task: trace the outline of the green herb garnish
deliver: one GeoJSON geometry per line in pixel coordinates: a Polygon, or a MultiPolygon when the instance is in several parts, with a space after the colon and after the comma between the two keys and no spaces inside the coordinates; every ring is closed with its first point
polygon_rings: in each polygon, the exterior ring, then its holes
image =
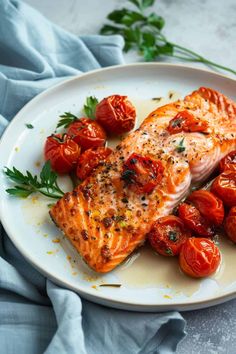
{"type": "Polygon", "coordinates": [[[92,118],[90,119],[95,119],[95,115],[96,107],[98,103],[98,99],[94,96],[90,96],[86,98],[86,104],[84,106],[84,111],[87,117],[92,118]]]}
{"type": "Polygon", "coordinates": [[[101,284],[98,286],[103,287],[114,287],[118,288],[121,287],[121,284],[101,284]]]}
{"type": "Polygon", "coordinates": [[[63,127],[66,128],[71,124],[78,120],[78,117],[77,117],[73,114],[69,112],[66,112],[62,115],[60,115],[61,119],[59,121],[57,125],[57,128],[63,127]]]}
{"type": "Polygon", "coordinates": [[[185,147],[183,144],[184,144],[184,137],[179,143],[176,148],[176,151],[180,153],[185,151],[186,148],[185,147]]]}
{"type": "Polygon", "coordinates": [[[179,127],[180,129],[182,122],[183,124],[183,119],[181,118],[177,119],[175,119],[170,122],[170,127],[173,128],[179,127]]]}
{"type": "MultiPolygon", "coordinates": [[[[87,117],[93,119],[95,119],[95,112],[98,102],[97,98],[93,96],[90,96],[86,98],[86,102],[84,105],[83,109],[86,116],[87,117]]],[[[63,127],[66,128],[73,123],[78,120],[79,120],[79,118],[73,114],[69,112],[65,112],[64,114],[60,115],[61,119],[59,121],[57,125],[57,128],[63,127]]]]}
{"type": "Polygon", "coordinates": [[[165,251],[166,254],[172,256],[173,256],[173,253],[171,249],[169,248],[168,247],[165,251]]]}
{"type": "Polygon", "coordinates": [[[24,125],[29,129],[33,129],[34,127],[32,124],[28,123],[24,125]]]}
{"type": "Polygon", "coordinates": [[[136,49],[138,53],[142,55],[146,61],[152,61],[159,57],[172,57],[184,60],[190,62],[198,62],[225,70],[236,75],[236,71],[232,69],[211,61],[199,54],[189,49],[168,40],[162,32],[165,25],[165,21],[163,17],[153,12],[146,13],[146,9],[154,5],[155,0],[127,0],[134,6],[133,10],[124,8],[111,12],[107,17],[110,21],[101,28],[100,33],[105,35],[116,34],[123,36],[125,43],[124,51],[127,52],[132,49],[136,49]]]}
{"type": "Polygon", "coordinates": [[[119,226],[123,228],[127,226],[127,222],[123,220],[119,222],[119,226]]]}
{"type": "Polygon", "coordinates": [[[44,165],[41,171],[40,176],[34,176],[27,170],[25,175],[13,166],[12,170],[6,167],[4,171],[5,175],[12,181],[18,183],[12,188],[6,189],[6,192],[13,196],[25,198],[29,196],[29,195],[33,193],[38,192],[46,196],[51,198],[58,199],[62,197],[64,193],[59,187],[57,183],[57,175],[53,170],[52,172],[51,166],[48,160],[44,165]]]}
{"type": "Polygon", "coordinates": [[[169,231],[168,236],[170,241],[176,242],[177,240],[177,232],[173,231],[169,231]]]}

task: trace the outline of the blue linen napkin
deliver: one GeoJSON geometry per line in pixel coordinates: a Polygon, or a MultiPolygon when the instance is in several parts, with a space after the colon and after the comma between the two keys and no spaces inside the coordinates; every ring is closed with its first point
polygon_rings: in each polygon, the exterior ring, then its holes
{"type": "MultiPolygon", "coordinates": [[[[160,314],[154,313],[139,313],[110,309],[81,299],[79,295],[69,290],[60,287],[54,284],[39,273],[22,257],[0,226],[0,352],[6,354],[67,353],[71,354],[78,353],[84,354],[131,353],[147,354],[152,353],[173,353],[178,343],[184,336],[185,322],[179,313],[173,312],[160,314]]],[[[96,35],[90,36],[77,37],[52,24],[31,7],[17,0],[0,0],[0,135],[8,123],[23,105],[40,92],[68,76],[81,74],[86,71],[104,66],[123,63],[122,49],[123,43],[122,38],[118,36],[105,37],[96,35]]]]}

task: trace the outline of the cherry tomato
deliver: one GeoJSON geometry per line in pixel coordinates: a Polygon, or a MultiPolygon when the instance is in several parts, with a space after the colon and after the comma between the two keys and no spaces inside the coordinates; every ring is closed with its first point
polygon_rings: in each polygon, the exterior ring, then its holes
{"type": "Polygon", "coordinates": [[[73,136],[74,141],[81,146],[82,151],[83,151],[90,148],[104,146],[106,141],[106,134],[104,130],[97,122],[92,120],[93,119],[86,118],[82,118],[70,124],[67,131],[69,135],[73,136]]]}
{"type": "Polygon", "coordinates": [[[208,126],[207,122],[200,119],[196,117],[192,114],[186,110],[185,110],[176,114],[176,115],[172,120],[171,119],[167,128],[170,134],[175,134],[183,131],[186,132],[205,132],[208,126]]]}
{"type": "Polygon", "coordinates": [[[113,95],[103,99],[96,107],[96,118],[99,123],[103,126],[107,133],[116,134],[120,134],[128,132],[134,128],[136,116],[136,112],[134,107],[131,102],[127,98],[127,96],[113,95]]]}
{"type": "Polygon", "coordinates": [[[198,209],[194,206],[189,204],[184,203],[180,205],[178,209],[178,215],[182,220],[186,226],[187,227],[198,235],[206,237],[210,237],[214,235],[214,232],[212,227],[208,221],[201,215],[198,209]]]}
{"type": "Polygon", "coordinates": [[[112,150],[109,148],[102,147],[98,147],[98,148],[89,149],[83,152],[80,156],[78,160],[77,168],[76,173],[78,178],[82,180],[86,179],[92,172],[101,162],[105,161],[107,157],[111,154],[112,150]]]}
{"type": "Polygon", "coordinates": [[[69,135],[65,134],[53,134],[47,138],[44,149],[45,160],[49,160],[51,162],[51,166],[53,170],[60,174],[64,174],[68,173],[73,170],[77,163],[80,153],[80,148],[69,135]]]}
{"type": "Polygon", "coordinates": [[[163,175],[164,169],[161,162],[135,153],[133,153],[124,164],[123,172],[121,177],[125,184],[130,186],[135,191],[140,194],[145,193],[151,193],[160,181],[163,175]]]}
{"type": "Polygon", "coordinates": [[[236,206],[236,171],[227,170],[220,174],[215,180],[212,185],[211,190],[211,191],[219,197],[223,202],[223,203],[229,207],[236,206]]]}
{"type": "Polygon", "coordinates": [[[183,244],[187,239],[190,235],[189,231],[187,231],[181,219],[173,215],[163,217],[157,220],[153,225],[151,230],[147,236],[150,243],[153,248],[160,254],[166,256],[173,256],[178,255],[183,244]]]}
{"type": "Polygon", "coordinates": [[[180,267],[183,272],[190,276],[197,278],[205,277],[209,276],[214,273],[217,269],[220,263],[221,257],[219,249],[214,243],[214,242],[206,238],[198,238],[192,237],[187,239],[181,248],[180,252],[179,261],[180,267]]]}
{"type": "Polygon", "coordinates": [[[223,171],[229,170],[236,171],[236,151],[232,151],[223,158],[220,162],[219,166],[220,172],[225,172],[223,171]]]}
{"type": "Polygon", "coordinates": [[[228,215],[225,220],[225,224],[224,225],[227,236],[235,243],[236,243],[236,206],[232,208],[231,209],[228,215]]]}
{"type": "Polygon", "coordinates": [[[222,224],[224,217],[224,209],[223,202],[212,193],[210,191],[206,190],[198,190],[196,191],[195,191],[189,196],[187,200],[191,202],[199,211],[201,215],[211,223],[216,226],[218,226],[222,224]]]}

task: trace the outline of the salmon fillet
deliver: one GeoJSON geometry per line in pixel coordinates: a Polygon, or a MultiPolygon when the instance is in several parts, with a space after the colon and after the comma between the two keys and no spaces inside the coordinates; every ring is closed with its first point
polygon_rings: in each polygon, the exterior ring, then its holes
{"type": "Polygon", "coordinates": [[[63,232],[90,267],[98,272],[108,272],[117,266],[131,254],[136,247],[144,243],[146,234],[150,231],[152,223],[158,218],[170,214],[175,206],[188,194],[190,187],[206,180],[218,164],[221,158],[231,151],[236,149],[236,104],[217,91],[203,87],[182,99],[159,108],[150,114],[136,131],[130,133],[116,148],[103,165],[99,166],[90,177],[89,177],[71,193],[66,193],[49,212],[55,223],[63,232]],[[131,188],[125,184],[121,177],[124,162],[133,152],[161,161],[164,167],[164,173],[160,182],[150,194],[139,195],[131,188]],[[187,110],[194,115],[197,119],[206,121],[208,125],[207,132],[182,132],[175,134],[170,134],[166,129],[171,119],[179,112],[187,110]],[[176,147],[184,139],[185,150],[180,153],[176,147]]]}

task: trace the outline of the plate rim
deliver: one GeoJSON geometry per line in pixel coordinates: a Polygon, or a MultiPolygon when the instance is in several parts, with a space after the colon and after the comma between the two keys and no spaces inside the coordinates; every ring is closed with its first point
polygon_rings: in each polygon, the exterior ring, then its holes
{"type": "MultiPolygon", "coordinates": [[[[236,297],[236,290],[232,290],[226,293],[221,295],[188,302],[182,301],[173,303],[167,302],[158,304],[155,302],[147,304],[142,302],[125,300],[122,301],[111,297],[105,293],[96,293],[94,289],[86,288],[86,290],[75,287],[66,281],[52,275],[40,265],[28,254],[21,247],[20,243],[8,228],[8,226],[4,216],[3,199],[0,204],[0,218],[3,226],[7,234],[15,246],[27,261],[42,274],[57,284],[61,285],[78,293],[84,298],[89,297],[91,301],[104,304],[107,301],[106,305],[120,308],[125,307],[130,310],[147,311],[158,310],[162,311],[167,309],[171,310],[175,309],[188,310],[192,307],[194,309],[208,307],[230,300],[236,297]]],[[[74,81],[87,77],[95,75],[100,72],[118,70],[123,68],[148,67],[161,67],[166,69],[171,68],[179,68],[197,73],[202,72],[212,76],[225,79],[235,83],[236,79],[223,74],[214,72],[210,70],[182,64],[166,63],[132,63],[128,64],[123,64],[97,69],[71,77],[71,76],[63,78],[60,82],[50,87],[34,97],[20,109],[5,129],[0,139],[0,150],[4,145],[5,139],[13,124],[24,116],[24,112],[28,110],[39,101],[49,94],[51,94],[59,88],[65,86],[74,81]]]]}

